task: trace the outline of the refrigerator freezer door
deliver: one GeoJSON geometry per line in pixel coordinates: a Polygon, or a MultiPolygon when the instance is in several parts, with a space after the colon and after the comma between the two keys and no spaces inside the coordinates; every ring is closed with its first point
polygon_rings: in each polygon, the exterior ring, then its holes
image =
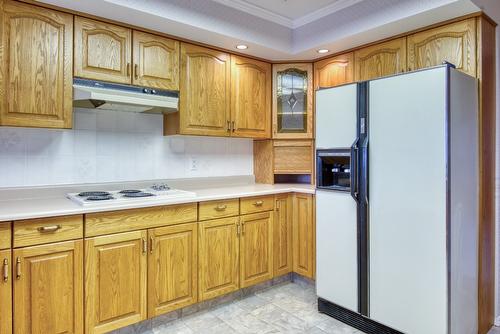
{"type": "Polygon", "coordinates": [[[339,148],[350,148],[357,136],[357,84],[352,84],[343,86],[327,89],[317,91],[315,103],[316,107],[316,148],[322,149],[339,148]]]}
{"type": "Polygon", "coordinates": [[[447,137],[446,133],[447,97],[446,67],[442,67],[369,82],[369,172],[368,187],[369,191],[370,317],[374,320],[406,333],[417,334],[443,334],[448,332],[447,267],[447,229],[446,220],[447,137]]]}
{"type": "Polygon", "coordinates": [[[317,267],[316,271],[317,293],[319,297],[356,312],[358,311],[358,288],[357,257],[357,232],[356,203],[348,193],[318,190],[316,194],[316,227],[317,267]]]}

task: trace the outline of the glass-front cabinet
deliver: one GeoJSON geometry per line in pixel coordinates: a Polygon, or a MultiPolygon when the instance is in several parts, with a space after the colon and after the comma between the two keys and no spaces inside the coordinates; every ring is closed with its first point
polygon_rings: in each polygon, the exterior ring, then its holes
{"type": "Polygon", "coordinates": [[[295,64],[277,64],[273,65],[273,138],[278,139],[309,139],[313,138],[313,114],[312,101],[313,97],[312,92],[313,86],[312,75],[313,71],[312,64],[306,63],[299,63],[295,64]]]}

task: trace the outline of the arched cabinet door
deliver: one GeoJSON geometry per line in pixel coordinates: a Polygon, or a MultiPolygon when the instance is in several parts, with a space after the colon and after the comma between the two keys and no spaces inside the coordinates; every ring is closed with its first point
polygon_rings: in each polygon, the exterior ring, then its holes
{"type": "Polygon", "coordinates": [[[404,72],[407,70],[406,47],[406,37],[403,37],[360,49],[360,50],[355,51],[355,81],[363,81],[404,72]]]}
{"type": "Polygon", "coordinates": [[[75,17],[75,43],[74,76],[90,79],[106,81],[118,83],[131,84],[131,49],[132,33],[130,29],[85,18],[79,17],[75,17]]]}
{"type": "Polygon", "coordinates": [[[1,24],[0,80],[1,84],[0,95],[1,106],[0,117],[0,125],[30,127],[71,128],[72,122],[72,72],[73,38],[73,16],[63,13],[14,1],[1,1],[0,8],[2,17],[1,24]]]}
{"type": "Polygon", "coordinates": [[[442,64],[445,61],[454,64],[456,68],[472,76],[476,76],[476,20],[474,18],[457,22],[433,29],[421,32],[408,36],[408,66],[410,71],[442,64]]]}
{"type": "Polygon", "coordinates": [[[352,52],[330,58],[324,59],[314,63],[314,89],[332,87],[352,82],[354,78],[354,55],[352,52]]]}
{"type": "Polygon", "coordinates": [[[179,42],[173,40],[150,34],[133,30],[133,60],[134,64],[133,73],[133,84],[136,85],[154,88],[172,90],[179,90],[179,42]]]}

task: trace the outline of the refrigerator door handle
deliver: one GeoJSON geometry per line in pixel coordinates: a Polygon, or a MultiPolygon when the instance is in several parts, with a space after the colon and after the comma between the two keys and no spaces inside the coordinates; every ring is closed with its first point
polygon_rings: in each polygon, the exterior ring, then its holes
{"type": "Polygon", "coordinates": [[[362,166],[363,174],[363,181],[364,187],[363,191],[365,203],[368,204],[369,202],[369,197],[368,180],[369,176],[368,171],[368,141],[367,139],[364,145],[363,144],[362,152],[363,168],[362,166]]]}
{"type": "Polygon", "coordinates": [[[351,186],[350,184],[351,195],[356,202],[358,202],[359,198],[358,179],[358,153],[359,149],[358,144],[359,139],[356,139],[352,145],[351,148],[351,157],[350,176],[350,180],[351,186]]]}

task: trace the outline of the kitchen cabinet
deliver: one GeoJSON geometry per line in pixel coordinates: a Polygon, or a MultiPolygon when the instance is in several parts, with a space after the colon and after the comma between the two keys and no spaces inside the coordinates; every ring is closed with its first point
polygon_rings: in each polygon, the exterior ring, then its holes
{"type": "Polygon", "coordinates": [[[197,302],[198,280],[198,228],[197,223],[189,223],[153,229],[148,232],[150,244],[150,253],[148,257],[148,309],[149,317],[154,317],[197,302]]]}
{"type": "Polygon", "coordinates": [[[408,67],[410,71],[442,64],[445,61],[454,64],[456,68],[472,76],[476,76],[476,19],[472,18],[466,20],[453,23],[440,27],[409,35],[407,44],[408,48],[408,67]]]}
{"type": "Polygon", "coordinates": [[[232,131],[231,136],[237,137],[258,138],[270,138],[271,134],[271,64],[256,60],[239,56],[231,55],[231,127],[232,131]]]}
{"type": "Polygon", "coordinates": [[[240,221],[241,226],[240,249],[240,276],[241,288],[243,288],[263,282],[273,278],[273,216],[271,211],[241,216],[240,221]]]}
{"type": "Polygon", "coordinates": [[[206,221],[199,223],[199,300],[202,301],[216,297],[239,289],[239,244],[240,240],[239,236],[240,230],[239,217],[226,218],[206,221]]]}
{"type": "Polygon", "coordinates": [[[82,78],[127,84],[131,84],[132,30],[127,28],[77,16],[75,19],[75,34],[74,41],[75,45],[74,66],[74,75],[82,78]]]}
{"type": "Polygon", "coordinates": [[[354,77],[355,81],[364,81],[376,78],[395,74],[407,71],[406,42],[406,37],[396,39],[363,48],[355,51],[354,55],[355,61],[354,77]]]}
{"type": "Polygon", "coordinates": [[[314,200],[313,195],[295,193],[293,199],[293,271],[306,277],[313,279],[315,274],[315,233],[314,200]]]}
{"type": "Polygon", "coordinates": [[[133,61],[134,63],[132,84],[136,85],[154,88],[170,90],[179,90],[179,51],[180,45],[178,41],[173,40],[159,36],[133,30],[133,61]]]}
{"type": "Polygon", "coordinates": [[[231,72],[230,55],[225,53],[185,43],[181,43],[180,91],[179,112],[167,115],[164,122],[165,134],[170,135],[174,134],[195,135],[230,136],[230,111],[231,107],[230,100],[230,78],[231,72]]]}
{"type": "Polygon", "coordinates": [[[2,222],[4,223],[0,223],[0,250],[5,249],[9,249],[11,246],[11,223],[9,222],[2,222]]]}
{"type": "Polygon", "coordinates": [[[138,322],[147,318],[147,231],[135,231],[124,233],[97,237],[85,240],[85,323],[86,333],[103,333],[138,322]]]}
{"type": "Polygon", "coordinates": [[[292,264],[292,194],[280,194],[275,196],[276,201],[274,214],[273,227],[273,248],[274,260],[273,264],[274,268],[274,276],[276,277],[290,273],[293,269],[292,264]]]}
{"type": "Polygon", "coordinates": [[[313,138],[313,68],[312,64],[302,63],[294,64],[273,64],[273,74],[272,121],[273,139],[309,139],[313,138]]]}
{"type": "Polygon", "coordinates": [[[83,333],[83,241],[79,240],[15,249],[13,253],[15,279],[13,283],[14,307],[14,333],[18,334],[37,333],[83,333]]]}
{"type": "Polygon", "coordinates": [[[11,250],[2,250],[0,253],[1,278],[0,283],[0,334],[12,334],[12,281],[11,250]]]}
{"type": "Polygon", "coordinates": [[[339,85],[353,82],[354,78],[354,55],[353,52],[324,59],[314,63],[314,89],[331,87],[339,85]]]}
{"type": "Polygon", "coordinates": [[[73,37],[73,16],[64,13],[14,1],[5,0],[1,3],[2,17],[1,26],[0,79],[1,84],[0,95],[0,125],[11,126],[57,128],[72,128],[72,79],[73,37]]]}

